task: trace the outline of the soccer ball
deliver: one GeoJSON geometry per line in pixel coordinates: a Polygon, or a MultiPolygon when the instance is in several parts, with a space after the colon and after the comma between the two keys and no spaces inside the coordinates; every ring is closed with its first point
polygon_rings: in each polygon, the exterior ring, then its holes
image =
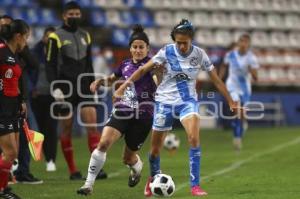
{"type": "Polygon", "coordinates": [[[174,150],[178,148],[180,144],[180,140],[179,139],[175,134],[171,133],[170,133],[165,137],[164,142],[164,148],[168,150],[174,150]]]}
{"type": "Polygon", "coordinates": [[[172,196],[175,191],[175,185],[173,180],[171,176],[164,174],[158,174],[156,175],[155,175],[150,183],[150,188],[153,195],[159,197],[168,197],[172,196]]]}

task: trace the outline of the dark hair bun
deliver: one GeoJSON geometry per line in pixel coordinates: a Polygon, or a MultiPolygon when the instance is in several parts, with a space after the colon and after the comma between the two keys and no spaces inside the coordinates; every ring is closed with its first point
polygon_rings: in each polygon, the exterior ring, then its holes
{"type": "Polygon", "coordinates": [[[141,32],[139,33],[144,32],[144,27],[143,29],[142,25],[138,24],[135,24],[132,29],[133,31],[133,33],[138,33],[141,32]]]}

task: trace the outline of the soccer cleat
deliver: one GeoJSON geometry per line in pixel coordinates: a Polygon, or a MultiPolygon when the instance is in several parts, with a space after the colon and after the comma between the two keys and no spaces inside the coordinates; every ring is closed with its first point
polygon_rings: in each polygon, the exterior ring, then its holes
{"type": "Polygon", "coordinates": [[[193,186],[191,189],[191,194],[194,196],[202,196],[207,195],[207,191],[206,193],[205,191],[201,189],[199,185],[195,185],[197,186],[193,186]]]}
{"type": "Polygon", "coordinates": [[[21,199],[19,196],[13,193],[12,193],[10,188],[6,188],[2,191],[0,191],[0,198],[7,199],[21,199]]]}
{"type": "Polygon", "coordinates": [[[77,190],[77,194],[81,195],[85,195],[86,196],[92,194],[93,188],[88,186],[84,186],[86,185],[83,186],[79,189],[77,190]]]}
{"type": "Polygon", "coordinates": [[[96,178],[96,180],[102,179],[106,179],[108,177],[106,172],[102,169],[101,169],[96,178]]]}
{"type": "Polygon", "coordinates": [[[151,189],[150,188],[150,184],[152,180],[152,179],[151,175],[148,179],[144,189],[144,196],[149,197],[153,196],[152,195],[151,189]]]}
{"type": "Polygon", "coordinates": [[[46,171],[48,172],[52,172],[56,171],[56,167],[55,163],[51,160],[50,161],[46,163],[46,171]]]}
{"type": "Polygon", "coordinates": [[[69,179],[72,180],[84,180],[84,178],[83,178],[81,173],[78,171],[75,172],[71,174],[69,179]]]}
{"type": "Polygon", "coordinates": [[[141,178],[141,173],[136,173],[132,170],[131,169],[129,177],[128,184],[129,187],[133,187],[137,185],[139,182],[141,178]]]}
{"type": "Polygon", "coordinates": [[[27,184],[31,184],[33,185],[38,184],[42,184],[43,182],[43,180],[41,180],[35,177],[30,173],[27,174],[19,175],[14,176],[16,177],[15,178],[18,183],[27,184]]]}

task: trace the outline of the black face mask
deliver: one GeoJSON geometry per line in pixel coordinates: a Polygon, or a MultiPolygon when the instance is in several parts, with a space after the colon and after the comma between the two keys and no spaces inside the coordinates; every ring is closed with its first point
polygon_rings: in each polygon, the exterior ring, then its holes
{"type": "Polygon", "coordinates": [[[67,22],[70,27],[75,29],[78,28],[78,27],[80,23],[80,18],[74,17],[69,17],[67,20],[67,22]]]}

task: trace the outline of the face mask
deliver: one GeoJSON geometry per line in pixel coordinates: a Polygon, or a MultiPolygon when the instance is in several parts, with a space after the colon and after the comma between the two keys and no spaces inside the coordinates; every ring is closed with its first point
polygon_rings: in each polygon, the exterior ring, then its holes
{"type": "Polygon", "coordinates": [[[77,28],[78,27],[80,22],[80,18],[74,17],[69,17],[67,20],[68,25],[72,28],[77,28]]]}

